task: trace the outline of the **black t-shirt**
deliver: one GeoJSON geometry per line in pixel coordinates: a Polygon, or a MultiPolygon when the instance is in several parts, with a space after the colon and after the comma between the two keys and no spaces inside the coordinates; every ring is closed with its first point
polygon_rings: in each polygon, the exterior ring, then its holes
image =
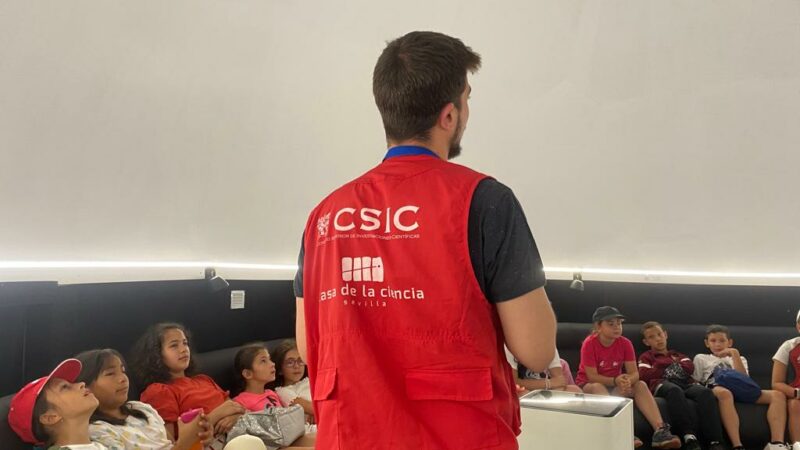
{"type": "MultiPolygon", "coordinates": [[[[488,178],[481,181],[476,188],[470,206],[468,224],[468,244],[472,266],[481,289],[490,302],[495,303],[513,299],[545,285],[545,277],[539,252],[521,206],[510,188],[493,179],[488,178]]],[[[296,297],[303,297],[303,287],[302,282],[304,251],[301,240],[301,248],[298,260],[299,268],[294,280],[294,289],[296,297]]]]}

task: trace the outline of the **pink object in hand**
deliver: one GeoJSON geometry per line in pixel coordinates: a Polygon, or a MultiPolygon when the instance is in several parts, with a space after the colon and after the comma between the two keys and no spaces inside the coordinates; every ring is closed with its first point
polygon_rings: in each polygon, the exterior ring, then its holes
{"type": "Polygon", "coordinates": [[[185,412],[180,415],[180,420],[184,423],[189,423],[199,414],[203,412],[203,408],[196,408],[185,412]]]}

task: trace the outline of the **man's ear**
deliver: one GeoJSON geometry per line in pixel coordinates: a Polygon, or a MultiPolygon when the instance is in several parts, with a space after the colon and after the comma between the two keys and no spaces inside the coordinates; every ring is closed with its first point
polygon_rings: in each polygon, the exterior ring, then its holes
{"type": "Polygon", "coordinates": [[[734,346],[734,340],[731,338],[728,339],[729,343],[729,348],[734,346]]]}
{"type": "Polygon", "coordinates": [[[458,124],[458,118],[457,116],[458,112],[455,107],[454,103],[450,102],[443,107],[440,112],[437,121],[437,126],[438,126],[445,130],[450,131],[456,128],[458,124]]]}

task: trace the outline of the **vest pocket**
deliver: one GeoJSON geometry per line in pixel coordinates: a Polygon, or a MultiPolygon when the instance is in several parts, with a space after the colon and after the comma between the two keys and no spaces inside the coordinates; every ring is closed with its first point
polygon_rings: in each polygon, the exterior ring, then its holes
{"type": "Polygon", "coordinates": [[[493,401],[493,395],[491,369],[487,367],[441,370],[412,369],[407,371],[405,377],[406,394],[419,418],[422,441],[428,444],[429,448],[448,449],[478,449],[499,445],[498,427],[500,419],[497,408],[493,401]]]}
{"type": "Polygon", "coordinates": [[[326,448],[338,450],[341,448],[340,442],[339,425],[340,415],[339,411],[340,407],[339,402],[335,398],[335,390],[337,378],[337,372],[336,368],[331,368],[327,369],[320,369],[317,373],[315,381],[315,386],[312,393],[316,415],[317,427],[317,441],[318,448],[326,448]]]}
{"type": "Polygon", "coordinates": [[[334,390],[336,383],[336,368],[332,368],[328,369],[320,369],[317,374],[316,387],[315,391],[313,394],[313,400],[317,401],[320,400],[326,400],[330,398],[334,390]]]}

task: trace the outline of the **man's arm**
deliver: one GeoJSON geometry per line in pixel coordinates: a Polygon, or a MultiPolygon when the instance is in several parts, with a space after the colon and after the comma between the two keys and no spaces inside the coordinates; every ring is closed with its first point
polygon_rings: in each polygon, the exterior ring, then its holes
{"type": "Polygon", "coordinates": [[[301,297],[296,297],[296,334],[295,339],[297,344],[298,352],[303,361],[308,361],[307,356],[305,327],[304,304],[304,299],[301,297]]]}
{"type": "Polygon", "coordinates": [[[498,303],[496,305],[505,337],[506,345],[519,362],[528,368],[536,372],[543,372],[554,358],[556,331],[556,323],[555,316],[543,286],[516,298],[498,303]]]}

